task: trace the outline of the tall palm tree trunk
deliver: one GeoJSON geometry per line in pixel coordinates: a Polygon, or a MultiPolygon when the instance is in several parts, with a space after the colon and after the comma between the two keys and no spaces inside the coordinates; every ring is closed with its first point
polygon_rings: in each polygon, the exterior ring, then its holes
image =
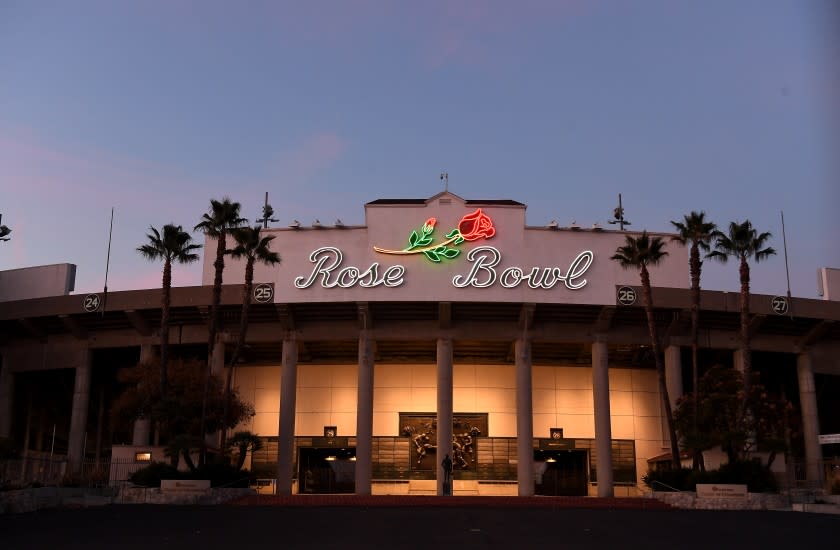
{"type": "Polygon", "coordinates": [[[751,351],[750,332],[749,328],[750,320],[749,298],[750,294],[750,272],[749,265],[745,256],[742,255],[739,268],[740,282],[740,323],[742,360],[743,364],[744,390],[748,393],[751,386],[751,351]]]}
{"type": "Polygon", "coordinates": [[[206,426],[207,408],[210,390],[210,379],[212,375],[212,368],[216,337],[219,326],[219,313],[221,298],[221,287],[223,282],[224,256],[226,245],[225,230],[219,232],[217,243],[216,258],[214,262],[215,273],[208,333],[208,358],[206,367],[200,424],[200,438],[199,461],[202,466],[206,461],[206,451],[207,447],[206,436],[206,426]]]}
{"type": "Polygon", "coordinates": [[[652,293],[649,274],[646,266],[642,263],[640,272],[643,292],[643,297],[649,332],[654,353],[660,391],[665,411],[667,428],[669,433],[673,467],[677,469],[681,468],[678,443],[674,427],[673,416],[666,382],[664,361],[660,343],[658,337],[653,312],[652,293]]]}
{"type": "MultiPolygon", "coordinates": [[[[699,414],[698,393],[699,376],[698,353],[700,290],[701,262],[698,243],[693,241],[690,251],[690,270],[692,303],[691,308],[691,332],[692,354],[692,380],[694,409],[692,428],[696,438],[698,429],[698,418],[699,414]]],[[[698,449],[693,449],[693,469],[699,470],[703,467],[702,451],[698,449]]]]}
{"type": "MultiPolygon", "coordinates": [[[[751,369],[750,317],[749,302],[750,293],[749,288],[750,271],[746,256],[741,256],[739,271],[740,281],[740,316],[741,348],[743,375],[743,387],[745,396],[750,394],[752,378],[751,369]]],[[[746,398],[740,402],[737,419],[743,426],[750,414],[746,398]]],[[[737,451],[733,449],[729,460],[740,457],[742,449],[737,451]]],[[[747,438],[751,439],[755,434],[747,434],[747,438]]]]}
{"type": "Polygon", "coordinates": [[[171,261],[167,258],[164,264],[162,283],[162,297],[161,318],[160,341],[160,387],[161,399],[165,398],[167,383],[167,364],[168,358],[169,336],[170,301],[171,279],[171,261]]]}
{"type": "Polygon", "coordinates": [[[247,332],[249,321],[250,299],[253,285],[254,263],[254,258],[249,257],[246,264],[245,275],[245,283],[243,289],[243,297],[238,341],[231,358],[225,382],[223,404],[223,423],[221,439],[221,448],[225,449],[227,429],[226,426],[228,420],[231,396],[233,371],[246,340],[247,332]]]}

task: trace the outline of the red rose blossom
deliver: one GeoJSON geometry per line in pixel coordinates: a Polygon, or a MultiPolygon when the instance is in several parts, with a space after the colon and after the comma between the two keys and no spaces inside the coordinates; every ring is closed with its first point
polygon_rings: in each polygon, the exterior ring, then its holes
{"type": "Polygon", "coordinates": [[[495,235],[495,230],[491,219],[478,208],[475,212],[465,215],[458,225],[458,229],[462,237],[467,241],[472,241],[483,237],[490,238],[495,235]]]}
{"type": "Polygon", "coordinates": [[[424,227],[424,231],[427,233],[431,232],[431,231],[434,227],[436,223],[436,218],[432,217],[425,222],[424,227]]]}

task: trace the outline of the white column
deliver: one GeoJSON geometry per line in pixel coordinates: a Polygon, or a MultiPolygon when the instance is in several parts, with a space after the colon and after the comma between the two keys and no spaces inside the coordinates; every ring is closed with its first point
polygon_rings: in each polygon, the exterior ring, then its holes
{"type": "MultiPolygon", "coordinates": [[[[141,446],[145,446],[149,445],[151,429],[151,419],[147,416],[138,418],[134,422],[132,440],[132,445],[141,446]]],[[[140,362],[143,363],[153,360],[156,354],[153,344],[141,344],[140,349],[140,362]]]]}
{"type": "Polygon", "coordinates": [[[518,490],[519,496],[532,496],[534,492],[534,461],[533,432],[532,379],[531,343],[526,339],[517,339],[515,343],[516,383],[517,439],[517,468],[518,490]]]}
{"type": "Polygon", "coordinates": [[[359,336],[358,353],[357,416],[356,437],[355,494],[371,495],[372,459],[373,392],[373,378],[374,364],[373,341],[364,329],[359,336]]]}
{"type": "Polygon", "coordinates": [[[608,350],[605,342],[592,342],[592,367],[594,411],[596,450],[596,463],[597,491],[598,497],[614,497],[611,445],[611,422],[609,392],[608,350]]]}
{"type": "Polygon", "coordinates": [[[804,441],[806,466],[806,480],[816,486],[822,483],[823,476],[821,448],[819,442],[819,421],[811,355],[807,352],[798,354],[797,361],[797,368],[804,441]]]}
{"type": "Polygon", "coordinates": [[[682,368],[681,359],[681,350],[679,346],[669,346],[665,348],[665,365],[666,385],[672,410],[675,410],[677,401],[683,394],[682,368]]]}
{"type": "Polygon", "coordinates": [[[6,438],[11,437],[11,433],[13,405],[13,389],[14,375],[11,371],[10,365],[6,362],[0,369],[0,437],[6,438]]]}
{"type": "Polygon", "coordinates": [[[225,360],[225,343],[222,338],[222,334],[218,333],[211,357],[211,374],[215,376],[221,376],[224,374],[225,360]]]}
{"type": "Polygon", "coordinates": [[[276,494],[281,495],[291,495],[293,474],[292,470],[293,460],[296,400],[297,355],[298,357],[297,341],[292,337],[284,339],[283,344],[280,389],[280,408],[278,434],[277,477],[276,494]]]}
{"type": "Polygon", "coordinates": [[[743,351],[739,349],[733,352],[733,365],[734,369],[743,374],[744,370],[743,351]]]}
{"type": "Polygon", "coordinates": [[[156,357],[157,353],[154,344],[145,343],[140,345],[140,358],[139,360],[141,363],[151,361],[156,357]]]}
{"type": "Polygon", "coordinates": [[[76,367],[75,372],[74,392],[73,396],[68,447],[68,460],[71,473],[76,473],[80,471],[83,459],[89,400],[91,373],[91,362],[92,354],[90,350],[84,350],[82,364],[76,367]]]}
{"type": "Polygon", "coordinates": [[[453,378],[453,345],[451,339],[437,339],[437,443],[436,464],[437,478],[437,492],[439,496],[444,494],[443,490],[444,472],[442,462],[447,454],[452,455],[452,430],[453,420],[452,416],[453,394],[452,382],[453,378]]]}

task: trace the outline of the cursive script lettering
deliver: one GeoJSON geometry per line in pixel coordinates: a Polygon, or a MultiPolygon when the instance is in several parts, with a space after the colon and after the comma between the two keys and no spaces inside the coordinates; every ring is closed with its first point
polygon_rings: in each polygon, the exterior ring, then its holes
{"type": "Polygon", "coordinates": [[[592,264],[594,259],[594,254],[590,251],[583,251],[576,256],[565,273],[558,267],[534,267],[527,271],[520,267],[509,267],[505,269],[498,276],[495,268],[501,260],[501,253],[495,247],[483,246],[471,250],[467,255],[467,260],[472,263],[470,270],[466,275],[456,275],[452,280],[453,287],[464,288],[470,286],[478,288],[485,288],[494,284],[497,280],[505,288],[515,288],[525,282],[531,289],[551,289],[560,281],[570,290],[577,290],[583,288],[588,282],[583,276],[592,264]]]}
{"type": "MultiPolygon", "coordinates": [[[[504,288],[516,288],[524,284],[533,289],[551,289],[561,282],[568,290],[579,290],[587,285],[587,279],[583,277],[594,261],[593,251],[582,251],[573,259],[565,272],[559,267],[532,267],[528,269],[516,266],[507,267],[499,273],[497,267],[501,261],[501,253],[497,248],[489,246],[480,246],[469,251],[466,255],[466,259],[470,264],[470,270],[465,274],[455,275],[451,281],[455,288],[487,288],[497,283],[504,288]]],[[[321,247],[311,253],[309,259],[314,265],[310,275],[295,277],[294,286],[301,289],[309,288],[318,281],[323,288],[351,288],[357,286],[365,288],[384,287],[399,287],[405,282],[405,267],[401,265],[393,265],[381,270],[378,262],[374,262],[366,270],[353,266],[342,267],[343,253],[336,247],[321,247]]]]}
{"type": "Polygon", "coordinates": [[[363,271],[356,267],[350,266],[338,269],[344,259],[340,249],[333,247],[322,247],[312,252],[309,258],[315,265],[308,277],[300,276],[294,280],[295,287],[303,289],[310,287],[320,276],[320,285],[325,288],[350,288],[357,285],[368,289],[382,285],[388,287],[396,287],[403,284],[405,269],[403,265],[396,265],[386,268],[383,273],[379,275],[379,262],[374,262],[367,270],[363,271]]]}

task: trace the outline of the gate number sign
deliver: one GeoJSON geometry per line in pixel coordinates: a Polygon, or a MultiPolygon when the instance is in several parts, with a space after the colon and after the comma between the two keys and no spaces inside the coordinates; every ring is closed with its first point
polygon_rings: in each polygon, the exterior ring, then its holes
{"type": "Polygon", "coordinates": [[[83,307],[85,311],[90,312],[94,312],[98,310],[100,306],[101,302],[100,296],[97,294],[89,294],[84,297],[83,303],[83,307]]]}
{"type": "Polygon", "coordinates": [[[771,307],[774,313],[780,315],[784,315],[788,313],[789,307],[788,301],[786,297],[782,296],[774,296],[771,301],[771,307]]]}
{"type": "Polygon", "coordinates": [[[255,286],[253,290],[253,298],[256,302],[261,303],[267,303],[272,301],[274,292],[272,285],[267,283],[262,283],[255,286]]]}
{"type": "Polygon", "coordinates": [[[619,304],[627,306],[633,305],[637,299],[637,295],[635,290],[631,287],[624,286],[617,289],[617,300],[619,304]]]}

